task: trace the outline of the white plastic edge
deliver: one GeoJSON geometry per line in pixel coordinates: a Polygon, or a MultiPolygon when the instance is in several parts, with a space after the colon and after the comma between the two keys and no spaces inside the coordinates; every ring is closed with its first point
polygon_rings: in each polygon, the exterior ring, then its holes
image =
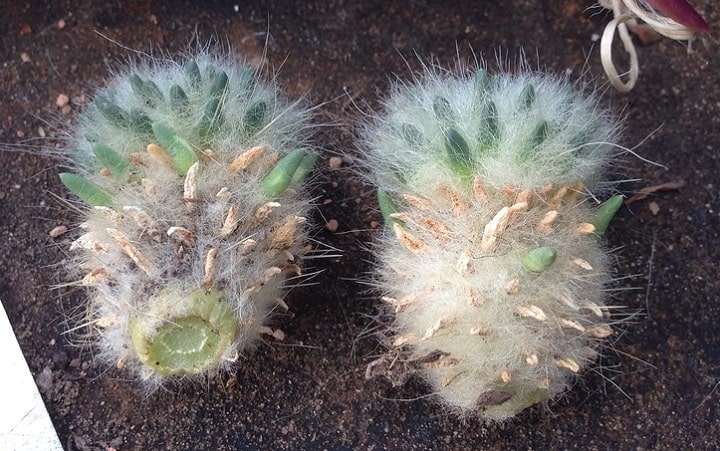
{"type": "Polygon", "coordinates": [[[41,450],[54,451],[62,451],[62,447],[32,375],[22,353],[4,308],[0,301],[0,357],[5,364],[0,372],[0,397],[3,401],[0,410],[0,449],[11,451],[41,450]]]}

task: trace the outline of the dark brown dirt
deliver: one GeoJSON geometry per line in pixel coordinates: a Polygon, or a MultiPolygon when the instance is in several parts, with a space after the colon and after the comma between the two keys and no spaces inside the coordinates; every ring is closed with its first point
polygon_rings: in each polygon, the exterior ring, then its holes
{"type": "MultiPolygon", "coordinates": [[[[68,450],[227,449],[668,449],[720,449],[719,393],[713,391],[720,378],[720,333],[715,321],[720,315],[720,198],[720,64],[715,43],[696,44],[697,53],[688,56],[683,45],[667,40],[639,49],[642,73],[638,87],[627,96],[608,91],[604,99],[626,117],[624,144],[631,147],[653,133],[637,151],[667,166],[666,170],[631,157],[624,159],[624,177],[641,180],[620,186],[629,195],[644,186],[679,180],[686,182],[681,190],[656,193],[622,211],[607,239],[617,249],[617,302],[639,313],[603,359],[604,370],[588,373],[566,397],[549,405],[530,409],[502,428],[446,414],[415,381],[399,389],[382,380],[364,381],[364,368],[378,345],[370,338],[360,339],[378,302],[356,279],[368,268],[371,220],[379,220],[372,192],[353,177],[353,163],[331,172],[326,164],[333,152],[356,151],[350,124],[361,115],[354,104],[376,106],[394,73],[407,80],[418,66],[416,54],[452,67],[458,56],[516,54],[524,48],[532,64],[576,78],[585,71],[604,83],[593,33],[600,33],[608,16],[584,10],[591,2],[565,1],[386,2],[382,1],[229,2],[102,1],[4,2],[0,47],[0,142],[25,146],[0,152],[0,166],[5,171],[0,186],[0,295],[34,375],[46,372],[40,387],[62,442],[68,450]],[[81,106],[80,101],[134,50],[176,52],[185,49],[195,35],[202,42],[216,35],[250,58],[258,59],[266,47],[268,67],[281,68],[279,80],[291,98],[307,93],[311,104],[325,103],[317,120],[336,126],[322,128],[317,140],[328,151],[315,194],[324,202],[315,218],[320,225],[332,217],[340,222],[336,234],[320,228],[318,238],[344,251],[344,257],[312,262],[323,271],[315,286],[293,291],[288,315],[277,320],[287,335],[285,342],[262,344],[236,371],[237,384],[226,389],[227,376],[143,398],[136,384],[117,371],[93,363],[92,353],[69,345],[63,320],[84,298],[80,291],[48,289],[64,281],[62,261],[75,231],[54,240],[47,233],[57,225],[73,225],[77,220],[52,194],[67,195],[57,179],[58,162],[33,146],[59,136],[54,127],[71,121],[81,106]],[[54,103],[60,92],[71,97],[71,111],[61,111],[54,103]],[[658,214],[651,213],[649,201],[657,203],[658,214]],[[40,126],[48,137],[39,140],[40,126]]],[[[711,0],[693,1],[715,29],[720,28],[720,11],[711,0]]]]}

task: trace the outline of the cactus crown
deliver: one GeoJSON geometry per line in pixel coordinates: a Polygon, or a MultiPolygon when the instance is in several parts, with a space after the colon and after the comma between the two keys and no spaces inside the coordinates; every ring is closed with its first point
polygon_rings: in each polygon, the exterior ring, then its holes
{"type": "Polygon", "coordinates": [[[385,105],[385,112],[377,123],[370,125],[365,135],[369,149],[393,149],[392,155],[376,156],[372,151],[370,158],[380,158],[389,165],[387,170],[373,174],[380,185],[388,190],[401,189],[406,185],[419,185],[453,173],[466,181],[471,176],[480,176],[490,186],[498,188],[509,186],[532,188],[544,185],[551,180],[558,184],[595,183],[610,159],[617,128],[607,113],[598,107],[595,98],[577,93],[565,80],[539,73],[491,74],[481,68],[465,71],[458,77],[441,71],[429,72],[413,84],[397,83],[385,105]]]}

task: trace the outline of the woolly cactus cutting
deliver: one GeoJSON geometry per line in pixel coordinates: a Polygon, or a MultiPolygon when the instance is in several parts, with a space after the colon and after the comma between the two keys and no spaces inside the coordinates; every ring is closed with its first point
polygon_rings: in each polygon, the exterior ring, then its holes
{"type": "Polygon", "coordinates": [[[619,195],[598,206],[589,192],[598,190],[616,138],[617,125],[598,105],[594,98],[577,93],[567,81],[540,73],[495,74],[482,70],[468,70],[459,76],[430,70],[413,84],[396,84],[382,115],[364,129],[372,180],[379,186],[379,204],[387,226],[379,244],[376,282],[393,322],[385,334],[390,351],[368,367],[368,375],[406,376],[419,373],[447,406],[497,421],[511,417],[527,407],[563,392],[575,374],[582,373],[591,365],[612,330],[604,286],[610,279],[608,258],[598,239],[623,201],[619,195]]]}
{"type": "Polygon", "coordinates": [[[307,113],[296,105],[288,105],[275,85],[263,83],[250,66],[206,51],[183,63],[155,60],[132,66],[97,92],[74,135],[73,172],[59,174],[64,185],[84,202],[84,234],[71,245],[77,257],[71,264],[81,272],[80,284],[90,288],[89,322],[98,333],[100,354],[112,363],[129,368],[152,388],[172,376],[204,374],[224,368],[263,333],[282,335],[266,326],[266,319],[277,306],[287,308],[283,300],[288,279],[301,275],[298,259],[306,252],[304,218],[311,202],[300,186],[315,164],[316,153],[304,145],[307,113]]]}

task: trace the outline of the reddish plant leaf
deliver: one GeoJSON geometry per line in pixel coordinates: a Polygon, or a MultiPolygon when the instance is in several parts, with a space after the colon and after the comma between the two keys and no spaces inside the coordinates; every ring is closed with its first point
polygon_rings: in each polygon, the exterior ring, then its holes
{"type": "Polygon", "coordinates": [[[695,9],[685,0],[645,0],[649,5],[662,14],[670,18],[696,32],[709,33],[710,27],[695,9]]]}

